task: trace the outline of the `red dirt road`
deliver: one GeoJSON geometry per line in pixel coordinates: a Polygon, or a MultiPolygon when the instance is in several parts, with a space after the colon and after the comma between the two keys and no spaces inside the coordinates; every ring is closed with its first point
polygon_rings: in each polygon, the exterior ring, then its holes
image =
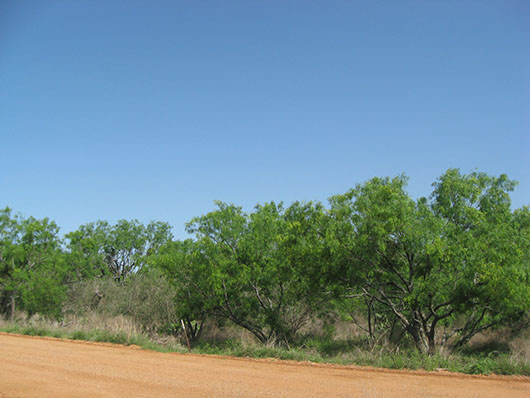
{"type": "Polygon", "coordinates": [[[0,398],[27,397],[232,397],[355,397],[363,398],[382,397],[515,397],[530,397],[530,377],[467,376],[463,375],[392,371],[365,368],[302,364],[281,361],[253,360],[182,354],[165,354],[127,347],[93,343],[65,341],[54,339],[22,336],[0,333],[0,398]]]}

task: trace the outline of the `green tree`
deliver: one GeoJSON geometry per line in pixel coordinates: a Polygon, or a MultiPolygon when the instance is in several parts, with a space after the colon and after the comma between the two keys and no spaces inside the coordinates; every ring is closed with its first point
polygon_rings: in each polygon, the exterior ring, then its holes
{"type": "Polygon", "coordinates": [[[321,205],[296,203],[286,210],[280,204],[270,203],[256,206],[255,211],[250,214],[244,213],[240,207],[217,202],[218,209],[203,216],[195,218],[187,225],[188,232],[196,234],[197,240],[173,244],[174,253],[159,260],[160,266],[172,275],[171,280],[183,283],[182,292],[190,297],[190,315],[207,314],[228,319],[251,332],[262,343],[289,344],[297,331],[322,302],[321,288],[317,290],[309,269],[316,266],[308,260],[320,259],[314,251],[319,247],[310,243],[317,235],[311,225],[315,215],[322,215],[321,205]]]}
{"type": "Polygon", "coordinates": [[[467,283],[458,284],[452,296],[447,288],[441,291],[454,302],[445,306],[454,309],[454,315],[449,320],[461,321],[453,323],[453,329],[448,336],[456,333],[459,337],[455,345],[460,346],[468,342],[476,333],[512,320],[524,314],[530,302],[529,278],[530,264],[528,256],[530,249],[530,228],[528,206],[512,212],[509,193],[518,185],[504,174],[497,177],[478,172],[463,175],[456,169],[450,169],[434,183],[431,206],[434,214],[443,220],[445,249],[439,253],[443,254],[441,260],[459,270],[461,276],[467,283]]]}
{"type": "Polygon", "coordinates": [[[65,297],[66,285],[68,278],[68,268],[60,248],[59,229],[55,223],[46,218],[39,220],[32,217],[24,218],[19,215],[12,215],[10,208],[0,211],[0,283],[2,306],[4,312],[14,315],[18,302],[18,307],[31,313],[39,312],[43,314],[59,316],[61,312],[61,304],[65,297]]]}
{"type": "Polygon", "coordinates": [[[199,245],[191,239],[181,241],[172,241],[161,247],[159,253],[149,259],[149,273],[154,269],[161,271],[171,285],[174,295],[174,305],[176,317],[174,324],[173,332],[179,332],[181,319],[184,324],[187,337],[193,343],[199,340],[202,333],[204,324],[208,314],[208,298],[202,291],[209,291],[208,281],[206,280],[207,274],[204,270],[207,263],[201,253],[199,245]]]}
{"type": "Polygon", "coordinates": [[[407,179],[403,176],[392,178],[375,178],[341,195],[332,197],[327,240],[334,259],[334,267],[330,275],[350,296],[363,298],[370,308],[384,317],[390,315],[399,321],[421,351],[434,353],[438,341],[444,342],[453,335],[457,336],[456,345],[463,345],[476,333],[521,315],[528,307],[528,243],[527,209],[511,213],[509,193],[516,185],[505,176],[493,177],[481,173],[461,174],[458,170],[450,169],[436,182],[430,201],[424,198],[414,201],[405,191],[407,179]],[[441,326],[445,336],[435,337],[441,326]]]}
{"type": "Polygon", "coordinates": [[[129,274],[139,272],[145,265],[148,257],[156,253],[161,246],[170,241],[172,237],[170,224],[162,222],[152,222],[145,225],[136,220],[129,221],[120,219],[114,226],[105,221],[100,221],[83,225],[77,230],[66,235],[71,261],[75,263],[78,274],[80,278],[111,275],[118,281],[124,281],[129,274]]]}

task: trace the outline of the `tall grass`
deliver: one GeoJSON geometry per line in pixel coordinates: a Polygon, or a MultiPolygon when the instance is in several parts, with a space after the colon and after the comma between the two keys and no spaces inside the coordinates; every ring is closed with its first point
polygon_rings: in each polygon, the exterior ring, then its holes
{"type": "Polygon", "coordinates": [[[13,321],[0,318],[0,331],[33,336],[43,336],[67,339],[120,344],[127,345],[133,345],[148,349],[160,351],[183,352],[187,350],[175,337],[167,336],[162,339],[147,335],[137,324],[129,318],[122,316],[106,317],[96,313],[88,313],[84,317],[68,316],[61,322],[46,319],[37,315],[28,318],[19,312],[13,321]]]}

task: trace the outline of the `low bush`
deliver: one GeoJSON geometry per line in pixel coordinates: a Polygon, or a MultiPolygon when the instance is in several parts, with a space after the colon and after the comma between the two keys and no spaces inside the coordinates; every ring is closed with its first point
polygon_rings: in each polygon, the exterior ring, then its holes
{"type": "Polygon", "coordinates": [[[94,279],[74,285],[70,291],[64,307],[65,314],[80,317],[93,316],[97,315],[103,318],[119,319],[123,320],[127,319],[132,320],[137,328],[147,332],[155,332],[170,325],[176,321],[175,302],[175,294],[163,276],[155,272],[145,274],[137,274],[129,276],[125,282],[116,282],[111,278],[104,278],[94,279]]]}

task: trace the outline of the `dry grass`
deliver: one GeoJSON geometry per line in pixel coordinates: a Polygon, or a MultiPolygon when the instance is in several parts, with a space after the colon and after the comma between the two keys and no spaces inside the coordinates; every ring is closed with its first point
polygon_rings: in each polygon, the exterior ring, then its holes
{"type": "Polygon", "coordinates": [[[518,362],[524,362],[530,365],[530,332],[528,329],[523,335],[512,340],[509,344],[510,345],[511,359],[518,362]]]}
{"type": "Polygon", "coordinates": [[[130,318],[121,315],[115,316],[107,316],[94,312],[87,312],[84,316],[68,315],[61,321],[48,319],[36,314],[30,317],[26,314],[22,312],[17,312],[13,320],[8,320],[0,317],[0,327],[4,328],[15,325],[21,328],[30,328],[48,330],[51,332],[55,331],[74,332],[87,332],[97,330],[106,331],[110,333],[120,333],[129,337],[141,334],[142,328],[130,318]]]}

